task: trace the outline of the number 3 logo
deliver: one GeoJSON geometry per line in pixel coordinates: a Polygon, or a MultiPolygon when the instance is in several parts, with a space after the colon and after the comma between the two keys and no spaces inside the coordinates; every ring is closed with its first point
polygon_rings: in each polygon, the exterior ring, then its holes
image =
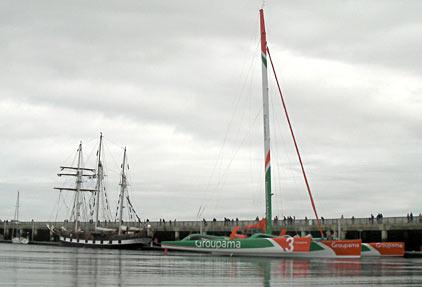
{"type": "Polygon", "coordinates": [[[287,252],[293,252],[294,248],[294,238],[292,237],[290,237],[286,239],[287,244],[288,242],[288,247],[284,250],[287,252]]]}

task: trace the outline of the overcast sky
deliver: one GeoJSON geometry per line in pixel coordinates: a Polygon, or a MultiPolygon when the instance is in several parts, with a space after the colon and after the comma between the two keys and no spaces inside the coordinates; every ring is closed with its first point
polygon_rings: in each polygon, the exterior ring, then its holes
{"type": "MultiPolygon", "coordinates": [[[[246,219],[264,215],[264,171],[262,137],[262,107],[258,12],[262,1],[0,1],[0,219],[13,218],[17,190],[21,190],[21,220],[65,218],[66,214],[61,207],[69,203],[69,193],[60,198],[53,188],[58,182],[56,174],[60,165],[71,164],[79,141],[83,140],[87,166],[93,161],[99,132],[104,134],[108,163],[108,193],[113,210],[117,198],[119,162],[125,145],[128,149],[130,168],[130,196],[141,218],[191,220],[204,217],[208,219],[228,217],[246,219]]],[[[279,75],[319,213],[325,217],[353,216],[364,217],[381,212],[386,216],[405,216],[407,212],[422,213],[422,16],[422,3],[417,1],[265,1],[268,41],[279,75]]],[[[274,215],[313,216],[271,73],[269,75],[272,143],[273,199],[274,215]]]]}

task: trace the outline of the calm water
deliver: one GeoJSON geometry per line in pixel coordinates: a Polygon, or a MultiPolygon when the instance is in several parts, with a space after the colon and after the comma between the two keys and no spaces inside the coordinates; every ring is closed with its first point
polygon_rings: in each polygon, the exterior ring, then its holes
{"type": "Polygon", "coordinates": [[[235,258],[191,255],[185,256],[175,252],[165,256],[160,252],[128,251],[70,248],[43,246],[0,244],[0,286],[365,286],[369,285],[390,286],[422,286],[422,259],[389,258],[364,260],[310,260],[235,258]]]}

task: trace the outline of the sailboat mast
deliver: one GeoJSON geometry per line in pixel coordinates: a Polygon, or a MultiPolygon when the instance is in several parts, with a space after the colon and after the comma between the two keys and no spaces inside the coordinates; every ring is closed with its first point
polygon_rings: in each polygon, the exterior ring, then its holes
{"type": "Polygon", "coordinates": [[[126,146],[124,149],[124,153],[122,166],[121,185],[121,189],[119,201],[119,227],[118,234],[120,235],[122,231],[121,228],[122,224],[123,210],[123,206],[124,196],[127,185],[125,172],[126,160],[126,146]]]}
{"type": "Polygon", "coordinates": [[[18,221],[19,223],[19,204],[20,198],[19,200],[20,194],[19,190],[18,189],[17,195],[16,210],[15,219],[17,224],[18,221]]]}
{"type": "Polygon", "coordinates": [[[100,140],[98,152],[98,156],[97,175],[96,194],[96,198],[95,221],[95,228],[99,227],[98,226],[99,214],[99,208],[100,202],[99,204],[100,197],[100,193],[102,190],[103,172],[103,168],[101,160],[102,146],[102,133],[100,133],[100,140]]]}
{"type": "Polygon", "coordinates": [[[271,181],[270,148],[270,138],[269,115],[269,108],[268,85],[267,60],[267,46],[265,26],[264,15],[263,9],[260,9],[260,22],[261,44],[262,73],[262,83],[263,105],[263,113],[264,135],[264,148],[265,170],[265,192],[266,214],[266,233],[271,235],[272,231],[272,207],[271,198],[272,194],[271,189],[271,181]]]}
{"type": "Polygon", "coordinates": [[[78,152],[78,163],[76,173],[76,184],[75,203],[75,209],[76,207],[75,216],[75,233],[79,232],[78,231],[78,223],[80,216],[80,204],[79,199],[82,181],[82,174],[83,170],[81,169],[82,153],[82,140],[79,145],[78,152]]]}

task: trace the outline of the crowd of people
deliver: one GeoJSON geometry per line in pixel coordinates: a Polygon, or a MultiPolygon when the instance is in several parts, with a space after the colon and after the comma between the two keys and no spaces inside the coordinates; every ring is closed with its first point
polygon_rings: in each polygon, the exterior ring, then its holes
{"type": "MultiPolygon", "coordinates": [[[[283,216],[283,219],[279,219],[276,215],[273,219],[273,225],[292,225],[296,223],[296,216],[283,216]]],[[[376,223],[380,224],[383,223],[384,215],[381,213],[376,214],[378,215],[371,214],[368,220],[372,224],[376,223]]],[[[414,216],[412,212],[409,212],[406,217],[408,223],[415,222],[422,223],[422,212],[418,216],[414,216]]],[[[232,225],[239,225],[239,218],[232,219],[224,216],[223,223],[225,226],[232,225]]],[[[163,218],[162,220],[160,217],[159,224],[161,225],[170,224],[168,225],[176,224],[176,219],[167,221],[163,218]]],[[[320,216],[320,222],[325,225],[325,218],[320,216]]],[[[355,225],[355,216],[351,216],[351,223],[355,225]]],[[[205,226],[208,224],[207,220],[203,217],[202,222],[205,226]]],[[[304,219],[305,224],[309,224],[309,220],[306,216],[304,219]]],[[[212,223],[216,223],[217,219],[215,217],[212,219],[212,223]]],[[[260,220],[258,216],[255,219],[256,223],[260,220]]],[[[341,215],[341,219],[345,219],[343,215],[341,215]]],[[[149,219],[147,219],[146,222],[149,223],[149,219]]]]}
{"type": "MultiPolygon", "coordinates": [[[[378,213],[376,217],[376,222],[378,223],[382,223],[383,219],[383,215],[382,213],[378,213]]],[[[375,222],[375,218],[373,214],[371,214],[370,218],[370,222],[373,224],[375,222]]]]}
{"type": "MultiPolygon", "coordinates": [[[[411,212],[407,214],[407,222],[409,223],[414,222],[414,217],[412,212],[411,212]]],[[[419,213],[418,219],[419,223],[422,223],[422,213],[419,213]]]]}

